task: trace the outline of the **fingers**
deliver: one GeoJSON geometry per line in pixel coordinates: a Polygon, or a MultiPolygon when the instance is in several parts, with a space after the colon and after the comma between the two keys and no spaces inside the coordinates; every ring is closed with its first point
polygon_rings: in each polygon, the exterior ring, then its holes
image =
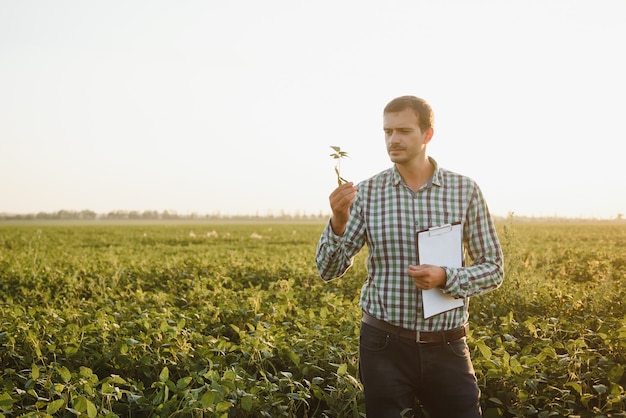
{"type": "Polygon", "coordinates": [[[329,197],[330,205],[333,213],[338,212],[349,212],[350,205],[354,202],[357,194],[357,187],[351,183],[346,183],[339,186],[333,191],[329,197]]]}
{"type": "Polygon", "coordinates": [[[428,290],[433,288],[446,286],[446,271],[441,267],[430,265],[420,265],[416,266],[412,265],[408,268],[408,273],[412,278],[416,287],[422,290],[428,290]]]}
{"type": "Polygon", "coordinates": [[[357,188],[350,182],[338,186],[329,196],[329,200],[332,212],[331,222],[331,226],[336,235],[341,235],[345,232],[346,226],[350,216],[350,207],[356,198],[357,188]]]}

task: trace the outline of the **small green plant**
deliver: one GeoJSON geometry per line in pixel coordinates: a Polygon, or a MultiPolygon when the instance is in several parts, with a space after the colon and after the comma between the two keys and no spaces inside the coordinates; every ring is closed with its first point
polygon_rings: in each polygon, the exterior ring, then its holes
{"type": "Polygon", "coordinates": [[[341,159],[347,157],[348,157],[348,153],[344,151],[343,152],[339,146],[330,146],[335,152],[329,155],[337,160],[335,167],[335,171],[337,178],[338,186],[348,182],[345,178],[341,177],[340,172],[341,159]]]}

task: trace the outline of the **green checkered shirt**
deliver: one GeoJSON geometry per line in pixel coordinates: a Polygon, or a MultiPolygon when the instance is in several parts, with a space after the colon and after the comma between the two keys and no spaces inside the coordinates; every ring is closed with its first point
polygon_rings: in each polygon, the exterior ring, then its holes
{"type": "Polygon", "coordinates": [[[362,288],[360,306],[364,311],[382,320],[407,329],[425,331],[438,331],[456,328],[467,322],[469,297],[482,294],[499,286],[503,279],[503,255],[493,222],[482,194],[477,184],[471,179],[441,168],[431,159],[436,168],[431,180],[415,193],[403,181],[395,166],[382,172],[359,184],[357,196],[351,208],[351,216],[343,236],[334,235],[329,222],[321,236],[317,247],[316,264],[322,279],[329,280],[342,276],[352,265],[353,258],[366,244],[369,252],[367,262],[368,277],[362,288]],[[416,231],[456,222],[462,223],[464,247],[469,261],[463,268],[444,267],[447,274],[447,282],[443,291],[451,296],[464,299],[464,306],[424,319],[421,292],[408,274],[408,265],[418,265],[416,238],[416,231]]]}

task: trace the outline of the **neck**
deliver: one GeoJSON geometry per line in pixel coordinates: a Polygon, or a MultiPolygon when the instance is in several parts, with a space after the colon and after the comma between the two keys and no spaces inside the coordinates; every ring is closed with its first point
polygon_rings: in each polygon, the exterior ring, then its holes
{"type": "Polygon", "coordinates": [[[426,157],[423,159],[414,161],[410,164],[403,164],[395,163],[399,173],[407,185],[414,191],[416,191],[429,181],[434,172],[434,166],[430,160],[426,157]]]}

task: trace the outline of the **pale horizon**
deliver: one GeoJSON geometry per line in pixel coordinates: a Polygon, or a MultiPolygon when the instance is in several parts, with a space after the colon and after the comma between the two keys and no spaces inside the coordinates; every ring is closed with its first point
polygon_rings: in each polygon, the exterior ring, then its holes
{"type": "Polygon", "coordinates": [[[336,185],[330,146],[339,146],[351,155],[342,165],[342,176],[357,183],[391,166],[383,144],[382,109],[394,97],[409,94],[427,99],[435,111],[435,135],[427,151],[442,167],[469,176],[478,183],[494,216],[614,219],[626,212],[626,176],[622,167],[626,128],[622,121],[626,105],[626,61],[619,52],[626,37],[626,2],[615,0],[583,1],[400,1],[384,4],[374,1],[296,3],[291,1],[185,2],[148,1],[108,2],[3,0],[0,9],[0,214],[30,214],[90,210],[102,215],[114,211],[174,211],[180,214],[221,214],[229,216],[329,213],[328,196],[336,185]]]}
{"type": "MultiPolygon", "coordinates": [[[[209,213],[189,212],[180,212],[174,209],[150,210],[139,211],[120,208],[106,212],[98,212],[85,208],[80,210],[70,209],[63,209],[48,211],[14,213],[0,212],[0,221],[5,220],[92,220],[87,215],[94,215],[93,220],[104,220],[110,219],[117,220],[172,220],[179,219],[183,220],[242,219],[292,219],[296,220],[319,219],[329,219],[332,214],[330,210],[315,213],[297,210],[293,212],[283,210],[251,213],[225,213],[218,211],[209,213]]],[[[495,220],[534,220],[541,221],[545,220],[574,221],[626,221],[626,214],[618,213],[613,217],[602,218],[592,217],[581,217],[563,216],[556,214],[534,215],[536,214],[522,215],[512,212],[504,214],[490,213],[495,220]]]]}

